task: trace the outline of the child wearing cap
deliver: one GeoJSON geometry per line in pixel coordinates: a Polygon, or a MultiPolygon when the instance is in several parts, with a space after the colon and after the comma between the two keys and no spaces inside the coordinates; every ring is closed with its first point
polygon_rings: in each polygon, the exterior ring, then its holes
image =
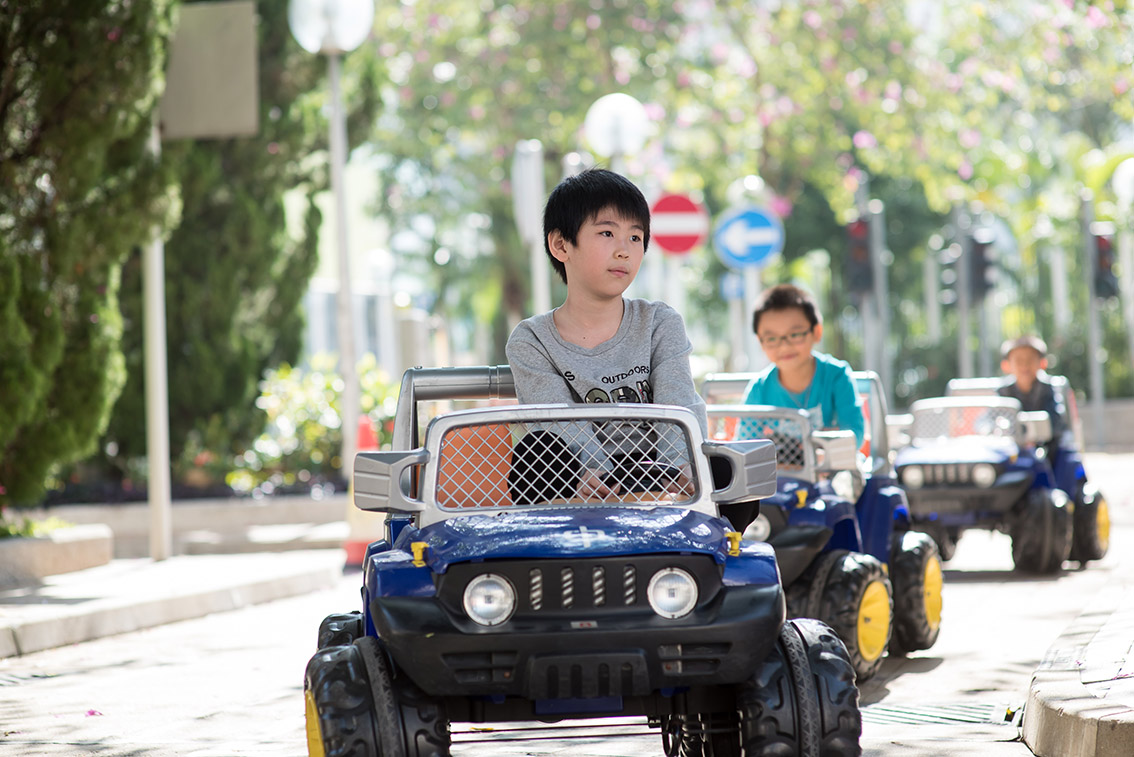
{"type": "Polygon", "coordinates": [[[1008,375],[1006,382],[998,391],[999,395],[1018,399],[1024,411],[1047,411],[1051,418],[1053,438],[1058,438],[1063,428],[1063,404],[1046,377],[1045,370],[1048,366],[1047,347],[1044,341],[1035,335],[1025,335],[1004,342],[1001,349],[1002,358],[1001,367],[1003,372],[1008,375]]]}

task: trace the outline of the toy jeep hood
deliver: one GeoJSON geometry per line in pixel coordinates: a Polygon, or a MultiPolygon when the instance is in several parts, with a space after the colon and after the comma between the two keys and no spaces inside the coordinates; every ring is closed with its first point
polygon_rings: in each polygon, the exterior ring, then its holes
{"type": "Polygon", "coordinates": [[[548,507],[539,510],[507,511],[454,518],[418,529],[411,527],[403,529],[395,548],[408,550],[411,542],[426,542],[429,546],[426,560],[432,570],[441,574],[450,564],[480,560],[570,558],[679,552],[709,554],[719,563],[724,563],[728,546],[724,521],[693,510],[665,507],[648,508],[588,507],[548,507]]]}
{"type": "Polygon", "coordinates": [[[930,465],[943,463],[954,464],[971,464],[980,463],[1001,464],[1014,459],[1019,455],[1019,446],[1010,439],[988,439],[979,444],[970,439],[943,440],[922,446],[910,446],[902,449],[896,454],[895,465],[900,467],[911,464],[930,465]]]}

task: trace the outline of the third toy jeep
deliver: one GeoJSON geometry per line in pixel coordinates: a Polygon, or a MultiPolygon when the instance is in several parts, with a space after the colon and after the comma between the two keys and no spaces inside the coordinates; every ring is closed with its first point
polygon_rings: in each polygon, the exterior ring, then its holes
{"type": "Polygon", "coordinates": [[[1014,567],[1026,572],[1049,573],[1059,570],[1066,558],[1084,562],[1103,558],[1109,543],[1109,512],[1105,498],[1087,480],[1075,435],[1074,397],[1062,376],[1048,377],[1067,409],[1061,436],[1053,438],[1051,419],[1046,412],[1024,412],[1017,401],[997,395],[1002,378],[954,379],[948,384],[948,397],[923,399],[912,404],[907,431],[910,443],[898,453],[896,464],[908,494],[915,527],[932,534],[945,560],[951,557],[962,533],[968,529],[998,530],[1011,535],[1014,567]]]}

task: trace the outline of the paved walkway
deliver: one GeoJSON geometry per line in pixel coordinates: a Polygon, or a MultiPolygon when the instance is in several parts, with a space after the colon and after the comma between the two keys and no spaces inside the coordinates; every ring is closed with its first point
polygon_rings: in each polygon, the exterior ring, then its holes
{"type": "Polygon", "coordinates": [[[343,573],[343,552],[337,549],[216,555],[179,556],[156,562],[147,558],[113,560],[103,566],[47,577],[40,586],[10,589],[0,592],[0,658],[14,656],[225,611],[333,586],[343,573]]]}
{"type": "MultiPolygon", "coordinates": [[[[342,575],[345,554],[338,549],[177,556],[160,562],[144,558],[114,560],[103,566],[49,577],[41,585],[0,591],[0,659],[242,607],[333,586],[342,575]]],[[[1025,742],[1040,757],[1129,757],[1134,754],[1134,586],[1118,585],[1104,590],[1055,642],[1033,676],[1022,725],[1025,742]]]]}

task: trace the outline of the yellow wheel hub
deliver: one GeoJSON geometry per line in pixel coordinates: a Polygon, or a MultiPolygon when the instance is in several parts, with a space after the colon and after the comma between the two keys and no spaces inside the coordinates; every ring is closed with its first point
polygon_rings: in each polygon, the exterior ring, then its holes
{"type": "Polygon", "coordinates": [[[943,574],[941,564],[937,557],[933,556],[926,562],[923,583],[924,600],[927,620],[931,629],[937,629],[941,624],[943,574]]]}
{"type": "Polygon", "coordinates": [[[305,693],[305,713],[307,744],[309,757],[325,757],[324,748],[318,714],[312,691],[308,690],[305,693]]]}
{"type": "Polygon", "coordinates": [[[1096,520],[1099,545],[1105,553],[1109,546],[1110,523],[1109,509],[1105,499],[1099,496],[1097,501],[1096,520]]]}
{"type": "Polygon", "coordinates": [[[884,652],[890,632],[891,619],[890,596],[884,584],[878,580],[874,580],[865,588],[859,607],[857,626],[857,633],[859,652],[862,658],[867,661],[874,661],[884,652]]]}

